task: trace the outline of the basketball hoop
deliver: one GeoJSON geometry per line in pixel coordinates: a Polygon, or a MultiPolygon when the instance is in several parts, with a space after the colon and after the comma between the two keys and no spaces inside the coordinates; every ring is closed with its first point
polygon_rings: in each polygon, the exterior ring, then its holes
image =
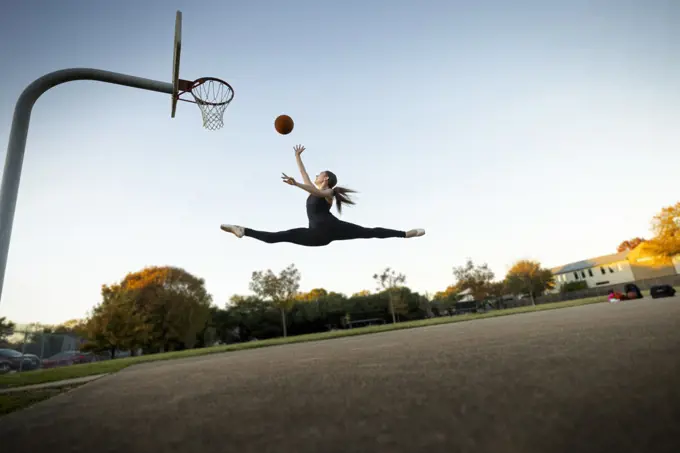
{"type": "Polygon", "coordinates": [[[202,114],[204,128],[211,130],[216,130],[222,128],[224,124],[223,117],[225,110],[233,99],[234,95],[234,91],[230,84],[220,79],[209,77],[203,77],[192,82],[184,80],[179,80],[179,91],[176,99],[187,102],[192,102],[198,105],[202,114]],[[179,97],[188,92],[191,93],[194,100],[182,99],[179,97]]]}
{"type": "Polygon", "coordinates": [[[172,82],[171,105],[171,118],[175,117],[177,102],[182,101],[196,103],[201,110],[204,128],[211,130],[216,130],[222,128],[224,124],[223,117],[224,113],[234,96],[234,91],[230,84],[220,79],[212,77],[205,77],[192,81],[179,79],[182,36],[182,12],[178,10],[176,14],[173,53],[172,82]],[[180,98],[187,93],[191,93],[193,100],[180,98]]]}

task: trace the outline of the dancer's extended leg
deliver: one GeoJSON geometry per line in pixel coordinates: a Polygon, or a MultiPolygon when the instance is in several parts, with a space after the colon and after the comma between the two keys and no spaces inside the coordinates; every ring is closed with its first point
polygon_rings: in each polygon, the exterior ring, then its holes
{"type": "Polygon", "coordinates": [[[304,246],[314,247],[327,245],[330,241],[327,234],[322,231],[308,228],[299,228],[276,232],[266,232],[230,225],[222,225],[221,229],[234,234],[239,237],[246,236],[271,244],[276,243],[291,243],[304,246]]]}
{"type": "Polygon", "coordinates": [[[396,230],[378,227],[373,228],[369,228],[343,221],[339,221],[331,228],[331,235],[334,240],[370,239],[403,238],[409,237],[408,236],[406,231],[396,230]]]}

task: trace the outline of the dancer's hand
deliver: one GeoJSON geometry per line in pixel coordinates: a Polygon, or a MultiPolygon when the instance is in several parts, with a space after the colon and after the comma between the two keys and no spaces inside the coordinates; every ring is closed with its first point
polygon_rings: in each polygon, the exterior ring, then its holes
{"type": "Polygon", "coordinates": [[[282,177],[281,177],[284,183],[291,185],[296,185],[296,180],[295,182],[294,178],[289,176],[284,173],[282,173],[282,177]]]}
{"type": "Polygon", "coordinates": [[[302,145],[296,145],[294,148],[295,153],[296,157],[299,157],[305,149],[306,148],[302,145]]]}

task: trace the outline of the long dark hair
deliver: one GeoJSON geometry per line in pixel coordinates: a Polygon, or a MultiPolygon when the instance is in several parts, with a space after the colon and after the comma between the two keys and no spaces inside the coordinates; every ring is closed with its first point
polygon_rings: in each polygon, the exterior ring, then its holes
{"type": "Polygon", "coordinates": [[[342,207],[343,203],[351,205],[355,205],[355,202],[350,198],[349,193],[356,193],[356,191],[347,188],[341,187],[336,187],[337,181],[337,176],[333,172],[326,170],[325,172],[328,179],[328,187],[333,189],[333,195],[335,200],[338,213],[342,214],[342,207]]]}

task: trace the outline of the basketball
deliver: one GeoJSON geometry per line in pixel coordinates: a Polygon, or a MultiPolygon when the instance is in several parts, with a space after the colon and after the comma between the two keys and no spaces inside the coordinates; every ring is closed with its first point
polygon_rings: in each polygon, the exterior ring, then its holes
{"type": "Polygon", "coordinates": [[[275,128],[277,132],[283,135],[286,135],[293,131],[294,125],[294,121],[290,116],[286,115],[281,115],[276,118],[275,123],[275,128]]]}

